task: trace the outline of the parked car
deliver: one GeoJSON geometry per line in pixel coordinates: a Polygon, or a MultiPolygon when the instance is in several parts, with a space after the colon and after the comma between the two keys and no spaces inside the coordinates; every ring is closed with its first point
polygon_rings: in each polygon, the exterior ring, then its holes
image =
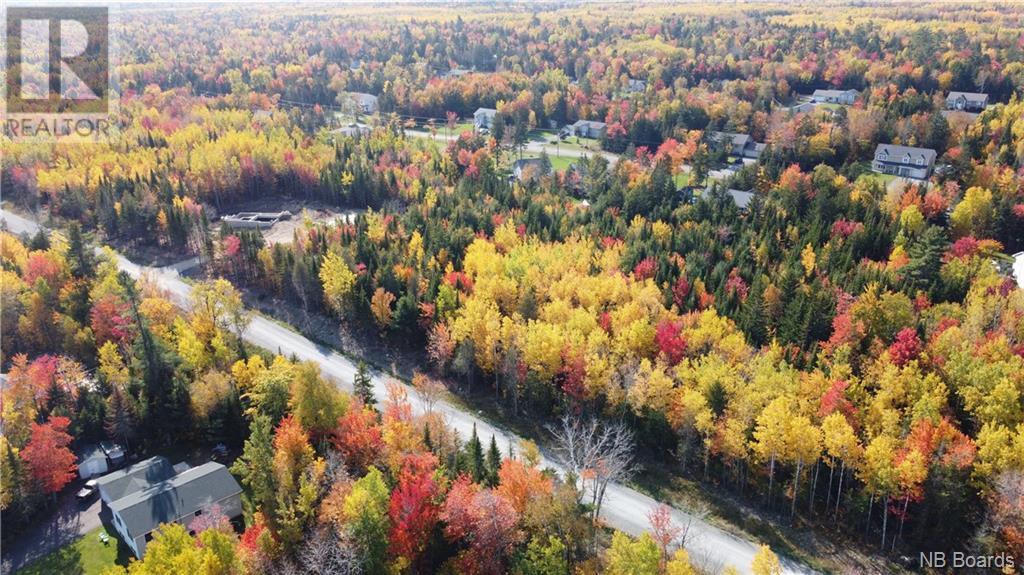
{"type": "Polygon", "coordinates": [[[90,502],[98,492],[98,482],[94,479],[90,479],[85,484],[77,493],[76,496],[77,500],[82,503],[90,502]]]}

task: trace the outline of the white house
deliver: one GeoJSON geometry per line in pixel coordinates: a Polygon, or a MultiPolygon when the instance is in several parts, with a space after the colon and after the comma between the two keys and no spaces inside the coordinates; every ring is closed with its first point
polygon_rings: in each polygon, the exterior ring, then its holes
{"type": "Polygon", "coordinates": [[[845,90],[835,90],[819,89],[814,91],[811,97],[812,101],[816,103],[827,103],[847,105],[852,105],[860,93],[856,89],[845,90]]]}
{"type": "Polygon", "coordinates": [[[97,445],[88,445],[79,452],[77,464],[79,475],[82,479],[87,479],[107,473],[109,467],[106,454],[97,445]]]}
{"type": "Polygon", "coordinates": [[[478,130],[483,129],[492,129],[497,110],[490,108],[479,108],[473,113],[474,121],[474,125],[478,130]]]}
{"type": "Polygon", "coordinates": [[[354,107],[356,112],[364,114],[375,114],[378,110],[378,97],[371,94],[355,92],[352,92],[347,95],[354,107]]]}
{"type": "Polygon", "coordinates": [[[911,179],[926,180],[931,176],[937,151],[931,149],[889,144],[879,144],[876,149],[872,165],[872,170],[878,173],[889,174],[911,179]]]}
{"type": "Polygon", "coordinates": [[[1024,290],[1024,250],[1013,255],[1014,260],[1013,271],[1017,283],[1020,288],[1024,290]]]}
{"type": "Polygon", "coordinates": [[[976,93],[952,91],[947,95],[946,102],[946,109],[951,110],[974,112],[982,112],[988,104],[989,96],[984,93],[976,93]]]}
{"type": "Polygon", "coordinates": [[[164,457],[154,457],[102,477],[97,482],[102,501],[109,508],[115,529],[135,555],[140,558],[144,555],[147,544],[162,524],[175,522],[187,526],[196,518],[216,506],[225,517],[232,518],[242,515],[241,498],[242,489],[223,464],[211,462],[192,468],[178,470],[164,457]]]}
{"type": "Polygon", "coordinates": [[[599,139],[603,138],[607,131],[607,124],[603,122],[584,120],[579,120],[570,126],[570,132],[574,135],[580,137],[599,139]]]}

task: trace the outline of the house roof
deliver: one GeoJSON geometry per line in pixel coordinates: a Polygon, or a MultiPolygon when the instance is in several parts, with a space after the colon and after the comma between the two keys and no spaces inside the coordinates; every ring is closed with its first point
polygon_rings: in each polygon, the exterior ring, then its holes
{"type": "Polygon", "coordinates": [[[1024,290],[1024,251],[1013,254],[1014,262],[1013,268],[1017,283],[1020,288],[1024,290]]]}
{"type": "Polygon", "coordinates": [[[478,108],[473,115],[475,116],[479,114],[493,115],[497,113],[497,109],[487,108],[478,108]]]}
{"type": "Polygon", "coordinates": [[[372,104],[376,104],[378,99],[375,95],[367,93],[354,92],[350,92],[349,95],[352,99],[359,103],[363,105],[372,104]]]}
{"type": "Polygon", "coordinates": [[[875,151],[875,157],[883,153],[887,154],[889,159],[887,161],[898,163],[902,163],[902,158],[909,154],[912,160],[916,160],[919,157],[923,156],[926,164],[931,165],[934,161],[937,155],[935,150],[927,148],[922,148],[889,144],[878,144],[875,151]]]}
{"type": "Polygon", "coordinates": [[[741,209],[746,209],[753,199],[755,194],[751,191],[745,191],[734,189],[727,189],[726,192],[733,200],[737,207],[741,209]]]}
{"type": "Polygon", "coordinates": [[[96,459],[106,461],[106,455],[100,447],[94,444],[87,444],[78,452],[78,461],[79,466],[88,461],[96,459]]]}
{"type": "Polygon", "coordinates": [[[850,93],[858,94],[859,93],[856,89],[845,90],[823,89],[816,89],[813,94],[815,96],[832,97],[836,97],[850,93]]]}
{"type": "Polygon", "coordinates": [[[605,122],[586,120],[579,120],[572,124],[572,127],[577,128],[585,127],[596,128],[604,128],[608,126],[605,122]]]}
{"type": "Polygon", "coordinates": [[[160,455],[142,461],[100,477],[97,481],[99,489],[107,495],[110,501],[114,502],[132,493],[168,479],[174,475],[174,469],[168,460],[160,455]]]}
{"type": "Polygon", "coordinates": [[[153,530],[162,523],[170,522],[194,513],[228,497],[240,494],[242,489],[223,464],[209,462],[129,494],[112,502],[109,507],[120,517],[132,539],[153,530]]]}
{"type": "Polygon", "coordinates": [[[983,103],[988,99],[988,95],[984,93],[975,93],[969,92],[951,91],[947,96],[947,101],[954,100],[962,96],[967,101],[983,103]]]}

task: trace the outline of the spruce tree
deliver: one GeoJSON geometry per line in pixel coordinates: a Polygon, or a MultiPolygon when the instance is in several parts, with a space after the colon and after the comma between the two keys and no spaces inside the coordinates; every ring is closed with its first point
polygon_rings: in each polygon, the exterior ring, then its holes
{"type": "Polygon", "coordinates": [[[358,365],[356,374],[353,383],[354,393],[362,402],[366,406],[375,410],[376,401],[374,397],[372,381],[368,372],[368,368],[365,362],[361,360],[358,365]]]}
{"type": "Polygon", "coordinates": [[[465,463],[465,469],[469,474],[474,482],[481,482],[485,479],[486,471],[483,449],[478,436],[475,424],[474,424],[470,440],[466,444],[464,453],[465,463]]]}
{"type": "Polygon", "coordinates": [[[486,457],[486,474],[485,481],[489,486],[494,487],[498,485],[498,472],[500,468],[502,459],[494,435],[492,435],[490,445],[486,457]]]}

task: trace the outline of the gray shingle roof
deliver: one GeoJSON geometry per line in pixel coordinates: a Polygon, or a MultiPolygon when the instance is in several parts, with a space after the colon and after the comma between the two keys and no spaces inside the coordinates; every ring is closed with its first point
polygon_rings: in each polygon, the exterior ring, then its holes
{"type": "Polygon", "coordinates": [[[145,488],[153,484],[161,482],[175,475],[174,470],[167,458],[157,456],[139,462],[103,476],[98,479],[98,486],[111,502],[116,501],[131,493],[145,488]]]}
{"type": "Polygon", "coordinates": [[[881,153],[886,153],[888,157],[885,161],[893,163],[904,163],[903,159],[908,153],[911,158],[910,164],[915,164],[918,157],[923,156],[926,165],[931,165],[934,161],[937,155],[936,151],[932,149],[897,145],[891,144],[878,144],[875,151],[876,160],[881,153]]]}
{"type": "Polygon", "coordinates": [[[816,89],[813,94],[814,96],[833,97],[838,97],[846,94],[851,92],[857,94],[857,90],[846,90],[824,89],[816,89]]]}
{"type": "Polygon", "coordinates": [[[733,200],[736,206],[741,209],[746,209],[754,198],[754,193],[751,191],[744,191],[733,189],[728,189],[726,192],[733,200]]]}
{"type": "Polygon", "coordinates": [[[223,464],[209,462],[113,501],[110,506],[122,519],[130,535],[134,538],[153,530],[162,523],[171,522],[194,513],[228,497],[240,494],[242,489],[223,464]]]}
{"type": "Polygon", "coordinates": [[[983,103],[988,99],[988,95],[984,93],[975,93],[969,92],[951,91],[947,96],[947,101],[952,101],[963,95],[966,101],[972,102],[983,103]]]}

